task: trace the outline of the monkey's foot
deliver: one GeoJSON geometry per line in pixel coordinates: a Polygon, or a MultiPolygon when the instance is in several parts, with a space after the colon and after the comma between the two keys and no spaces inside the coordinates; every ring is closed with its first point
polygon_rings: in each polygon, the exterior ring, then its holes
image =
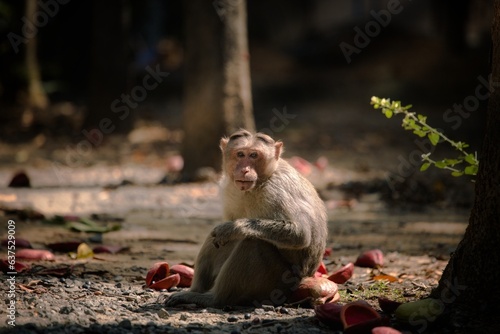
{"type": "Polygon", "coordinates": [[[214,306],[214,300],[213,296],[209,293],[201,293],[195,292],[188,291],[184,292],[180,292],[173,294],[166,300],[165,305],[168,307],[175,307],[180,305],[191,304],[195,304],[201,307],[207,307],[214,306]]]}

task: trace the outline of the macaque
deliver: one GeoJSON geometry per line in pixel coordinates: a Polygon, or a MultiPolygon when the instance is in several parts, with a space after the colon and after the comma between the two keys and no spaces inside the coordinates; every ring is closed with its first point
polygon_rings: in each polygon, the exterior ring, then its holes
{"type": "Polygon", "coordinates": [[[321,260],[325,247],[327,232],[327,217],[325,207],[311,183],[302,176],[282,158],[283,144],[262,133],[251,133],[245,130],[241,130],[220,141],[223,158],[223,174],[221,182],[225,223],[216,226],[204,243],[197,257],[193,282],[190,291],[175,293],[166,301],[167,307],[182,304],[196,304],[202,307],[223,307],[227,305],[246,305],[259,306],[263,304],[280,305],[289,302],[292,294],[303,278],[313,275],[321,260]]]}

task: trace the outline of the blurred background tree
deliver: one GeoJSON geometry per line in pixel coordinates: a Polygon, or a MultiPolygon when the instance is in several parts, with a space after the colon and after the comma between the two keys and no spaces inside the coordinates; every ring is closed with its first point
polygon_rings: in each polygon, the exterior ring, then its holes
{"type": "MultiPolygon", "coordinates": [[[[422,101],[422,108],[430,108],[437,111],[434,117],[442,120],[442,111],[472,92],[479,75],[487,76],[488,41],[491,0],[449,2],[444,0],[400,3],[403,10],[390,18],[390,23],[379,31],[348,63],[339,47],[342,42],[353,44],[357,33],[354,28],[365,30],[369,22],[376,22],[375,15],[387,9],[388,1],[361,1],[341,2],[286,0],[243,2],[239,1],[183,2],[179,0],[113,1],[102,3],[95,1],[47,1],[38,3],[35,14],[26,12],[30,1],[0,0],[0,32],[7,37],[0,41],[0,137],[8,141],[29,141],[41,134],[47,139],[74,144],[86,136],[81,132],[95,129],[103,118],[111,119],[115,134],[127,134],[143,124],[160,124],[173,133],[184,133],[183,153],[187,175],[203,165],[218,168],[217,138],[240,126],[259,129],[269,128],[278,111],[284,107],[298,119],[283,127],[275,127],[277,137],[294,130],[308,141],[292,140],[294,147],[307,153],[311,145],[319,148],[350,152],[356,141],[355,134],[381,130],[373,128],[363,101],[373,95],[388,96],[407,101],[422,101]],[[169,77],[139,101],[126,100],[135,87],[141,87],[148,68],[157,69],[169,77]],[[23,111],[32,109],[26,97],[37,75],[40,79],[39,92],[45,92],[49,104],[26,115],[23,111]],[[42,22],[34,37],[13,47],[12,33],[23,38],[23,27],[33,14],[42,22]],[[339,136],[332,129],[344,119],[347,113],[360,113],[351,137],[339,136]],[[131,112],[127,117],[113,111],[113,102],[117,100],[131,112]],[[26,64],[28,58],[38,60],[39,73],[26,64]]],[[[482,140],[470,128],[485,118],[477,112],[460,129],[474,146],[482,140]]]]}

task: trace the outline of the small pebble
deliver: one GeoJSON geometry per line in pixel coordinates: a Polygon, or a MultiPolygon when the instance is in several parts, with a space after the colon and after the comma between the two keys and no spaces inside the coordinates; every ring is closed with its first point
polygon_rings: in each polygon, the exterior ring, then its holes
{"type": "Polygon", "coordinates": [[[168,311],[163,308],[159,310],[158,313],[157,312],[159,318],[165,319],[169,317],[170,317],[170,315],[168,311]]]}
{"type": "Polygon", "coordinates": [[[119,323],[119,327],[121,327],[127,329],[132,329],[132,323],[129,319],[125,319],[123,320],[119,323]]]}
{"type": "Polygon", "coordinates": [[[244,319],[248,320],[249,319],[251,318],[251,314],[249,313],[245,313],[244,315],[244,319]]]}
{"type": "Polygon", "coordinates": [[[188,318],[185,314],[181,314],[180,319],[181,321],[185,321],[189,319],[188,318]]]}
{"type": "Polygon", "coordinates": [[[279,310],[280,313],[283,314],[288,314],[290,313],[288,309],[284,307],[281,307],[279,310]]]}
{"type": "Polygon", "coordinates": [[[115,284],[115,287],[118,288],[122,288],[122,284],[123,283],[119,282],[115,284]]]}
{"type": "Polygon", "coordinates": [[[255,314],[260,315],[264,314],[265,313],[264,309],[260,308],[256,308],[254,311],[255,314]]]}
{"type": "Polygon", "coordinates": [[[260,323],[261,322],[260,318],[256,317],[253,319],[252,319],[251,323],[253,324],[251,325],[256,325],[260,323]]]}
{"type": "Polygon", "coordinates": [[[71,313],[72,311],[73,313],[73,308],[69,306],[63,306],[59,311],[60,314],[64,314],[66,315],[71,313]]]}
{"type": "Polygon", "coordinates": [[[228,322],[237,322],[239,320],[238,317],[234,316],[229,316],[227,319],[228,322]]]}

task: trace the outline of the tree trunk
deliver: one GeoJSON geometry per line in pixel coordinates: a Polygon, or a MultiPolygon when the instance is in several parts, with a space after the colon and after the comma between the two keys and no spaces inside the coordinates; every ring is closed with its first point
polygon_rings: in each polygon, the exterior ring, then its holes
{"type": "Polygon", "coordinates": [[[183,128],[185,133],[182,151],[185,163],[184,172],[185,178],[190,179],[198,168],[205,167],[220,168],[220,154],[218,143],[220,137],[241,127],[251,130],[255,130],[252,108],[246,23],[246,4],[244,0],[218,1],[193,0],[185,2],[186,20],[186,56],[185,60],[183,128]]]}
{"type": "Polygon", "coordinates": [[[469,333],[500,333],[500,129],[500,91],[498,84],[500,80],[500,0],[495,0],[492,33],[493,48],[492,53],[492,72],[486,131],[483,144],[475,190],[475,200],[471,213],[468,227],[462,240],[453,254],[437,287],[430,296],[440,299],[445,307],[444,319],[461,331],[469,333]]]}
{"type": "MultiPolygon", "coordinates": [[[[32,125],[38,111],[44,110],[48,107],[49,101],[45,91],[44,90],[42,85],[41,74],[37,54],[37,36],[27,39],[25,61],[27,73],[28,87],[28,92],[26,108],[23,112],[23,115],[21,121],[23,127],[28,129],[32,125]]],[[[38,6],[36,0],[27,0],[25,14],[27,18],[33,18],[37,10],[38,6]]]]}

